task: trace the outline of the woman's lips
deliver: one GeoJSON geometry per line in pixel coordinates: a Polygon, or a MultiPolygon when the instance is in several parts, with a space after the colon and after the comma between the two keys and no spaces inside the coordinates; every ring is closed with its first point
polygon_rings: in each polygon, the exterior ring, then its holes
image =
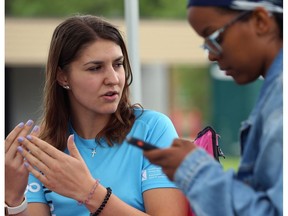
{"type": "Polygon", "coordinates": [[[113,91],[109,92],[108,92],[101,96],[107,101],[108,101],[112,102],[115,101],[118,97],[119,96],[118,92],[115,91],[111,92],[113,91]]]}

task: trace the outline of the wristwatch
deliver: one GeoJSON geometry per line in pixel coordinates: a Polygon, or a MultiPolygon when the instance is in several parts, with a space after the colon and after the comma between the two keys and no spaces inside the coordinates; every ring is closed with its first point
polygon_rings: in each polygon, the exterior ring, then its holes
{"type": "Polygon", "coordinates": [[[20,205],[15,207],[12,207],[8,206],[5,202],[5,216],[8,215],[12,215],[17,214],[23,211],[27,208],[27,201],[25,196],[24,199],[20,205]]]}

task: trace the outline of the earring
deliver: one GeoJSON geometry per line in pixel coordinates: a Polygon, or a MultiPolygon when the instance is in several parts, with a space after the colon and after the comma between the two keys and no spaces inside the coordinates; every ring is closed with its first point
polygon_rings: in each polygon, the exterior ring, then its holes
{"type": "Polygon", "coordinates": [[[64,85],[63,88],[67,90],[71,89],[70,88],[70,86],[68,85],[64,85]]]}

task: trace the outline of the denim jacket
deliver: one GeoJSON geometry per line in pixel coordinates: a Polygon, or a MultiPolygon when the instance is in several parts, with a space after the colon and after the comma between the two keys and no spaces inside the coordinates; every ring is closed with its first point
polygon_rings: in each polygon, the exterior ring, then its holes
{"type": "Polygon", "coordinates": [[[242,123],[240,136],[241,150],[241,161],[237,174],[232,170],[224,171],[219,163],[217,162],[202,149],[198,149],[188,154],[176,171],[174,177],[174,181],[185,194],[188,199],[196,215],[201,216],[230,216],[228,215],[256,216],[283,215],[283,49],[281,49],[268,71],[256,104],[248,119],[242,123]]]}

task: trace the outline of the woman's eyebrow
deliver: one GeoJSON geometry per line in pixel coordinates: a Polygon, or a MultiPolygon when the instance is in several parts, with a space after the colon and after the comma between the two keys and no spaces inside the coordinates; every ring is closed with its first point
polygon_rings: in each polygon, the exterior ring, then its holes
{"type": "MultiPolygon", "coordinates": [[[[96,64],[101,64],[105,61],[97,60],[91,60],[93,61],[86,62],[84,65],[84,66],[89,64],[93,64],[98,65],[96,64]]],[[[113,60],[113,62],[120,61],[122,61],[124,58],[124,56],[119,56],[121,57],[117,57],[117,58],[113,60]]]]}
{"type": "Polygon", "coordinates": [[[101,61],[94,60],[90,61],[84,64],[84,66],[90,64],[101,64],[104,62],[102,61],[101,61]]]}
{"type": "Polygon", "coordinates": [[[124,60],[124,56],[121,56],[117,58],[113,61],[115,62],[116,61],[120,61],[124,60]]]}

